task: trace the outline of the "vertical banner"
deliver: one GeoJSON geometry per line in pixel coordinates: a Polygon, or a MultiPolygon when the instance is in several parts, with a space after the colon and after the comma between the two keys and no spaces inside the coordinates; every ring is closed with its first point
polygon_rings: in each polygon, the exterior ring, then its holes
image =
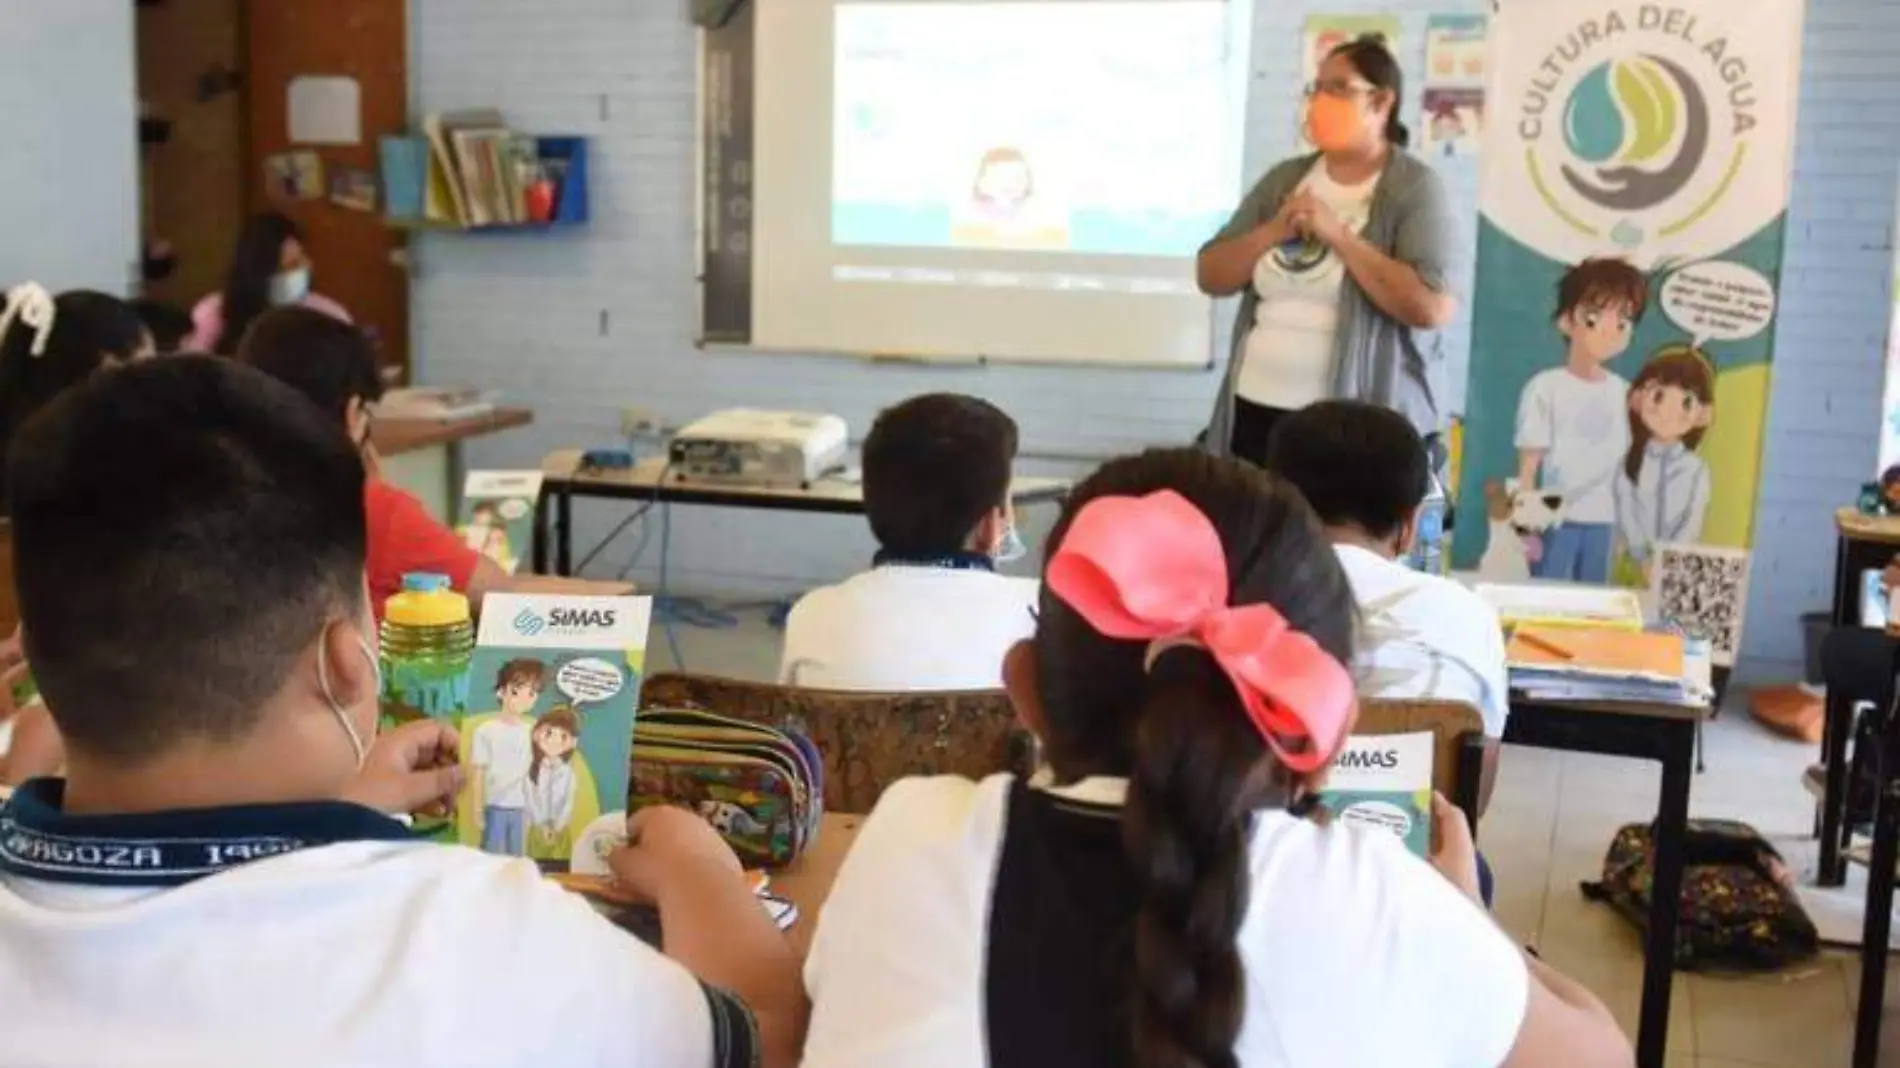
{"type": "Polygon", "coordinates": [[[1892,307],[1885,356],[1885,381],[1881,411],[1882,419],[1877,473],[1882,485],[1883,495],[1900,496],[1900,241],[1896,241],[1890,296],[1892,307]]]}
{"type": "Polygon", "coordinates": [[[1687,0],[1666,4],[1585,0],[1501,0],[1491,23],[1489,122],[1484,141],[1473,336],[1460,487],[1463,514],[1453,564],[1502,581],[1530,577],[1647,585],[1663,544],[1748,548],[1752,535],[1791,164],[1803,12],[1801,0],[1687,0]]]}
{"type": "Polygon", "coordinates": [[[1484,122],[1485,63],[1487,20],[1483,15],[1444,14],[1428,16],[1425,35],[1426,66],[1422,82],[1420,151],[1429,158],[1475,157],[1482,141],[1484,122]]]}

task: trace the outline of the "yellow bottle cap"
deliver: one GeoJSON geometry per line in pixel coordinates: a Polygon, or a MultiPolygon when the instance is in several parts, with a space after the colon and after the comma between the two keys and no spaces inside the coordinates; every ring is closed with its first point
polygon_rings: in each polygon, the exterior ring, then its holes
{"type": "Polygon", "coordinates": [[[427,573],[412,573],[404,576],[404,590],[390,597],[385,606],[385,620],[401,625],[430,627],[451,625],[471,621],[471,614],[468,599],[462,594],[451,589],[446,576],[427,573]]]}

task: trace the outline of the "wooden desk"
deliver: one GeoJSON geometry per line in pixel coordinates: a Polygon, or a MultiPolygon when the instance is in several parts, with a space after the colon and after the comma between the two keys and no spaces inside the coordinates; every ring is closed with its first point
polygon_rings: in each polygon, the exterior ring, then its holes
{"type": "Polygon", "coordinates": [[[1645,939],[1644,970],[1637,1041],[1637,1062],[1640,1068],[1664,1068],[1684,860],[1684,842],[1695,757],[1697,726],[1710,710],[1666,705],[1532,701],[1514,694],[1504,736],[1505,743],[1577,752],[1655,760],[1661,764],[1661,792],[1655,826],[1654,883],[1645,939]]]}
{"type": "Polygon", "coordinates": [[[427,420],[379,417],[372,425],[371,436],[382,462],[382,478],[416,496],[437,521],[454,523],[463,483],[462,442],[528,425],[534,418],[527,408],[499,408],[486,414],[458,420],[427,420]]]}
{"type": "Polygon", "coordinates": [[[865,818],[858,815],[828,814],[823,817],[822,829],[815,844],[790,867],[773,874],[768,892],[798,905],[799,918],[787,933],[801,960],[808,954],[820,913],[835,881],[839,870],[865,818]]]}
{"type": "MultiPolygon", "coordinates": [[[[667,462],[655,457],[624,470],[581,470],[581,450],[559,450],[544,459],[544,506],[537,511],[534,545],[534,569],[537,573],[567,575],[572,571],[572,501],[578,497],[630,500],[663,505],[697,505],[818,514],[864,514],[862,484],[835,477],[822,479],[801,488],[772,488],[685,482],[668,476],[667,462]],[[553,542],[553,567],[549,569],[549,542],[553,542]]],[[[1017,506],[1064,499],[1072,484],[1064,478],[1018,477],[1012,484],[1011,499],[1017,506]]]]}

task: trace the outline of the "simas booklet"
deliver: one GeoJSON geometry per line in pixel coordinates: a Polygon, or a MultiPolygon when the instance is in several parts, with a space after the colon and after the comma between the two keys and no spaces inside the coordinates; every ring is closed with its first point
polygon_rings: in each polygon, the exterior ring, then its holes
{"type": "Polygon", "coordinates": [[[456,532],[469,547],[481,553],[511,574],[517,570],[523,550],[531,543],[535,513],[544,478],[541,471],[472,471],[467,474],[456,532]]]}
{"type": "Polygon", "coordinates": [[[1413,853],[1424,858],[1430,852],[1434,737],[1429,731],[1402,735],[1350,736],[1331,768],[1320,802],[1335,818],[1347,823],[1381,828],[1399,836],[1413,853]]]}
{"type": "Polygon", "coordinates": [[[530,857],[552,872],[569,870],[577,840],[604,815],[623,812],[627,794],[632,734],[652,610],[650,597],[573,596],[495,593],[486,596],[469,681],[469,713],[461,724],[461,761],[467,781],[455,815],[457,841],[495,853],[530,857]]]}

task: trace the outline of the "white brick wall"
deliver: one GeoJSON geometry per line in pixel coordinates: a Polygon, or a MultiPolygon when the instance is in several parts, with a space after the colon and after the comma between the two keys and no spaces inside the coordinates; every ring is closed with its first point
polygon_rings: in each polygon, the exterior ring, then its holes
{"type": "MultiPolygon", "coordinates": [[[[585,231],[549,237],[427,237],[414,290],[414,345],[424,380],[495,385],[538,411],[534,428],[480,442],[469,455],[475,465],[530,465],[552,447],[612,444],[621,406],[638,405],[678,421],[735,403],[839,412],[861,433],[879,407],[919,391],[945,389],[984,394],[1020,420],[1027,449],[1050,471],[1077,470],[1078,458],[1190,439],[1202,423],[1215,383],[1210,374],[1031,368],[941,369],[877,366],[846,358],[702,352],[694,349],[695,40],[680,3],[655,0],[411,0],[412,70],[418,110],[496,105],[522,128],[592,137],[593,222],[585,231]]],[[[1892,100],[1900,85],[1900,4],[1879,0],[1810,0],[1801,123],[1747,652],[1752,673],[1787,673],[1799,660],[1795,613],[1824,604],[1831,575],[1829,508],[1849,499],[1872,462],[1900,127],[1892,100]]],[[[766,535],[756,514],[682,509],[675,518],[675,581],[700,588],[753,592],[794,590],[853,570],[872,549],[867,531],[849,519],[774,518],[766,535]]],[[[1482,0],[1392,0],[1379,4],[1256,0],[1255,78],[1248,123],[1250,170],[1292,151],[1301,23],[1308,12],[1401,11],[1408,70],[1420,68],[1425,14],[1485,10],[1482,0]]],[[[1459,161],[1444,172],[1472,225],[1476,169],[1459,161]]],[[[615,514],[605,508],[581,510],[581,546],[615,514]]],[[[1467,330],[1459,324],[1453,347],[1463,353],[1467,330]]]]}

